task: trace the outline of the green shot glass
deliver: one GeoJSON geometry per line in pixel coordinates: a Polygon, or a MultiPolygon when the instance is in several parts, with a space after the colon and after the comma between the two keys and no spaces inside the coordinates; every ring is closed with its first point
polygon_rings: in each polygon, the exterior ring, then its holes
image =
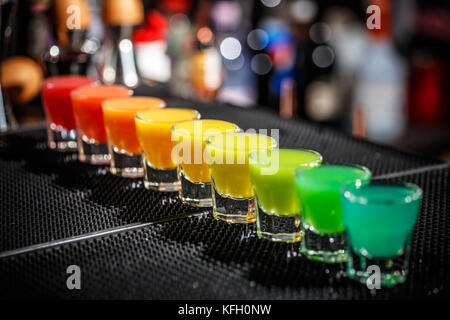
{"type": "Polygon", "coordinates": [[[342,205],[340,191],[343,185],[351,184],[357,186],[365,185],[369,183],[372,175],[368,169],[362,166],[330,165],[322,165],[308,170],[303,170],[302,167],[295,169],[294,173],[297,193],[302,211],[302,230],[304,234],[303,240],[301,244],[301,251],[307,258],[329,263],[342,262],[346,260],[346,245],[342,212],[342,205]]]}
{"type": "Polygon", "coordinates": [[[376,280],[378,275],[381,286],[391,286],[405,281],[407,275],[411,238],[421,205],[422,191],[418,186],[410,183],[381,183],[377,182],[362,186],[349,185],[343,187],[341,191],[342,196],[343,216],[344,225],[347,237],[348,247],[347,272],[348,276],[364,284],[368,281],[376,280]],[[378,270],[379,274],[374,274],[374,270],[378,270]]]}
{"type": "Polygon", "coordinates": [[[256,220],[257,232],[258,237],[267,239],[272,241],[293,242],[297,242],[301,240],[301,225],[300,206],[296,196],[294,174],[294,169],[304,170],[319,166],[322,162],[322,157],[318,152],[310,150],[282,149],[277,150],[254,152],[249,155],[249,164],[250,176],[255,195],[256,220]]]}

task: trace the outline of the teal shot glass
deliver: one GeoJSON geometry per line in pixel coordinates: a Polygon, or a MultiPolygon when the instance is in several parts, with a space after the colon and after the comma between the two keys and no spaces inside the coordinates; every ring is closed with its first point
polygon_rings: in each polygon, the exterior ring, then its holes
{"type": "Polygon", "coordinates": [[[391,287],[406,280],[412,235],[421,205],[422,191],[418,186],[410,183],[396,183],[372,182],[371,184],[359,186],[347,185],[341,189],[343,220],[348,247],[347,252],[347,273],[349,277],[362,283],[373,289],[382,286],[391,287]]]}

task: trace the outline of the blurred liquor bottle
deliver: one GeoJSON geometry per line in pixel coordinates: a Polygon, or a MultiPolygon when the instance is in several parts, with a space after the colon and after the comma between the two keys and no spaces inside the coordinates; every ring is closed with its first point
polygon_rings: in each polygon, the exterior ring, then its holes
{"type": "Polygon", "coordinates": [[[447,70],[448,68],[445,63],[438,59],[428,55],[416,55],[411,62],[411,74],[409,84],[409,117],[411,125],[415,127],[441,127],[448,124],[448,111],[446,106],[449,106],[448,93],[444,91],[449,87],[447,70]]]}
{"type": "Polygon", "coordinates": [[[132,40],[132,35],[134,28],[140,25],[144,20],[144,8],[141,0],[105,0],[103,3],[103,19],[106,26],[106,37],[103,49],[103,65],[101,73],[102,82],[106,84],[121,84],[130,87],[135,87],[139,84],[140,80],[134,52],[134,46],[132,40]]]}
{"type": "Polygon", "coordinates": [[[159,83],[166,83],[170,80],[171,74],[171,62],[167,52],[168,47],[166,40],[166,33],[169,26],[167,20],[162,14],[155,10],[149,10],[146,17],[146,23],[135,31],[133,34],[133,43],[135,47],[137,65],[140,74],[143,80],[150,84],[159,83]]]}
{"type": "Polygon", "coordinates": [[[191,81],[194,92],[197,98],[208,101],[215,98],[222,82],[222,70],[220,54],[214,46],[214,35],[210,27],[209,19],[209,15],[211,11],[211,6],[210,1],[204,0],[199,2],[195,19],[195,31],[196,29],[195,43],[191,57],[191,81]]]}
{"type": "MultiPolygon", "coordinates": [[[[54,36],[48,39],[48,47],[42,55],[47,75],[52,76],[68,74],[86,74],[92,56],[98,48],[98,45],[94,45],[88,41],[88,30],[92,22],[91,9],[88,0],[57,0],[53,2],[52,12],[54,36]]],[[[42,36],[37,34],[38,38],[42,36]]]]}
{"type": "MultiPolygon", "coordinates": [[[[249,45],[249,35],[255,35],[254,26],[254,10],[260,1],[237,1],[217,1],[213,2],[210,15],[211,25],[216,40],[215,43],[219,51],[222,68],[221,78],[221,85],[217,94],[217,99],[220,101],[243,107],[250,107],[256,105],[258,89],[257,87],[258,81],[257,75],[252,70],[252,61],[255,57],[255,53],[249,45]]],[[[258,42],[257,36],[250,37],[254,42],[258,42]]]]}
{"type": "Polygon", "coordinates": [[[405,106],[406,98],[406,65],[405,60],[398,52],[393,43],[392,21],[393,17],[392,2],[388,0],[375,0],[370,2],[380,8],[381,29],[369,29],[370,41],[365,60],[356,73],[356,81],[353,104],[356,114],[362,114],[367,132],[367,138],[376,141],[389,143],[395,141],[404,133],[407,123],[405,106]]]}
{"type": "Polygon", "coordinates": [[[279,110],[280,114],[284,117],[296,117],[296,93],[300,92],[303,100],[304,84],[304,61],[299,62],[298,58],[305,53],[303,46],[304,34],[297,32],[303,28],[303,23],[297,24],[297,17],[292,11],[298,1],[285,2],[275,1],[258,1],[255,5],[255,14],[260,16],[255,29],[248,34],[247,41],[254,54],[251,60],[251,70],[258,78],[258,103],[264,105],[268,105],[279,110]]]}
{"type": "Polygon", "coordinates": [[[340,126],[342,112],[341,108],[338,84],[340,80],[336,71],[336,51],[341,48],[335,46],[337,34],[330,25],[333,19],[340,20],[347,12],[343,10],[336,10],[324,3],[303,0],[292,2],[289,10],[292,23],[292,28],[295,41],[295,58],[293,70],[293,75],[296,82],[296,88],[298,104],[298,116],[317,122],[331,126],[340,126]],[[327,18],[333,15],[332,19],[327,18]]]}
{"type": "Polygon", "coordinates": [[[450,1],[426,1],[422,0],[408,1],[403,0],[396,2],[396,40],[403,52],[408,56],[410,68],[408,103],[408,112],[411,128],[435,128],[439,131],[446,126],[450,123],[450,93],[448,89],[450,85],[450,1]]]}
{"type": "Polygon", "coordinates": [[[222,82],[222,70],[220,54],[213,44],[213,34],[211,30],[208,26],[198,28],[196,40],[196,49],[191,57],[192,69],[192,84],[197,97],[203,100],[210,100],[215,98],[220,86],[222,82]]]}
{"type": "Polygon", "coordinates": [[[186,98],[191,98],[195,97],[191,83],[191,68],[190,57],[194,48],[193,44],[194,40],[194,28],[191,22],[191,18],[193,11],[193,0],[172,0],[174,1],[158,0],[157,7],[165,16],[169,23],[165,36],[167,44],[167,53],[170,58],[170,72],[169,87],[171,92],[176,95],[186,98]]]}

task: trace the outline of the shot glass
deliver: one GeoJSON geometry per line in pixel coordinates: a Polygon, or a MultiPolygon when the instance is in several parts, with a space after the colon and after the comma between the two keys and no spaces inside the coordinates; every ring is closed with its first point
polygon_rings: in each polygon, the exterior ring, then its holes
{"type": "MultiPolygon", "coordinates": [[[[342,188],[342,200],[344,224],[348,242],[347,275],[365,285],[375,270],[379,272],[380,285],[391,286],[405,281],[407,276],[411,239],[420,208],[422,196],[422,190],[416,185],[409,183],[393,183],[389,184],[376,182],[369,185],[361,186],[349,185],[342,188]]],[[[376,276],[371,278],[376,280],[376,276]]]]}
{"type": "Polygon", "coordinates": [[[102,103],[105,128],[107,133],[108,141],[108,150],[111,158],[110,171],[112,174],[130,178],[134,178],[143,177],[144,173],[141,154],[142,150],[137,137],[135,121],[134,117],[137,112],[147,110],[164,108],[166,105],[164,101],[160,99],[151,97],[130,97],[128,98],[119,98],[106,100],[102,103]]]}
{"type": "Polygon", "coordinates": [[[229,122],[218,120],[206,119],[204,120],[195,120],[187,121],[176,124],[172,127],[172,139],[177,146],[178,168],[178,178],[181,184],[181,189],[179,192],[179,196],[182,202],[189,205],[200,207],[212,207],[211,183],[211,179],[208,166],[204,159],[205,141],[207,137],[225,132],[236,132],[240,130],[237,125],[229,122]]]}
{"type": "Polygon", "coordinates": [[[47,78],[43,83],[42,88],[42,98],[46,116],[48,148],[59,151],[73,151],[77,150],[76,131],[76,124],[71,101],[70,92],[78,87],[95,84],[97,80],[82,76],[60,76],[47,78]]]}
{"type": "Polygon", "coordinates": [[[249,165],[251,181],[255,192],[256,224],[258,237],[267,239],[272,241],[293,242],[297,242],[301,240],[301,214],[300,205],[296,193],[294,175],[294,169],[305,170],[319,166],[322,162],[322,157],[318,152],[310,150],[278,149],[278,150],[254,152],[249,154],[249,165]]]}
{"type": "Polygon", "coordinates": [[[206,148],[207,162],[210,170],[212,185],[213,213],[215,218],[231,223],[252,223],[256,221],[253,187],[250,180],[249,163],[249,153],[254,151],[271,150],[277,148],[277,141],[270,137],[262,134],[252,133],[237,132],[233,133],[222,133],[208,138],[206,142],[206,148]]]}
{"type": "Polygon", "coordinates": [[[301,245],[301,251],[307,258],[330,263],[339,262],[344,262],[346,259],[346,251],[347,245],[345,240],[340,190],[343,185],[350,184],[357,186],[365,185],[369,183],[372,175],[368,169],[362,166],[326,165],[322,165],[305,171],[301,167],[294,170],[297,194],[300,202],[302,213],[302,229],[304,236],[301,245]]]}
{"type": "Polygon", "coordinates": [[[74,113],[77,124],[78,156],[80,161],[92,164],[109,164],[110,160],[110,156],[108,152],[107,139],[107,135],[104,124],[102,106],[102,102],[107,99],[128,97],[132,95],[132,91],[124,86],[114,85],[110,86],[102,85],[97,86],[82,87],[71,92],[71,96],[74,113]]]}
{"type": "Polygon", "coordinates": [[[136,130],[139,142],[143,150],[144,186],[148,189],[171,192],[180,190],[180,183],[178,179],[176,158],[173,154],[174,144],[172,140],[172,136],[171,127],[175,124],[184,121],[192,120],[200,118],[200,113],[194,109],[182,108],[165,108],[163,109],[142,111],[136,113],[135,118],[136,130]]]}

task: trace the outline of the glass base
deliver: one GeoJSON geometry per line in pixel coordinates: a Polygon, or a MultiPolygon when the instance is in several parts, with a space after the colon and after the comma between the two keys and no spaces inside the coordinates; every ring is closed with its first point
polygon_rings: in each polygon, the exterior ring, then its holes
{"type": "MultiPolygon", "coordinates": [[[[244,242],[246,242],[257,237],[256,234],[255,224],[251,223],[234,223],[231,227],[239,228],[240,232],[240,237],[239,241],[244,242]]],[[[223,219],[218,219],[221,220],[223,219]]]]}
{"type": "Polygon", "coordinates": [[[145,160],[145,157],[143,157],[144,173],[144,185],[146,189],[153,190],[168,192],[174,192],[180,190],[180,183],[178,179],[177,172],[177,168],[171,169],[156,169],[152,168],[150,164],[145,160]]]}
{"type": "Polygon", "coordinates": [[[302,256],[301,251],[300,242],[289,242],[287,243],[287,247],[286,258],[288,259],[302,256]]]}
{"type": "Polygon", "coordinates": [[[95,141],[89,140],[85,135],[78,134],[78,149],[79,153],[78,157],[81,162],[89,163],[96,165],[105,165],[110,163],[110,156],[108,152],[108,148],[107,143],[96,143],[95,141]]]}
{"type": "Polygon", "coordinates": [[[252,223],[256,221],[254,198],[236,199],[222,196],[213,186],[212,190],[213,208],[213,214],[214,218],[225,221],[229,223],[252,223]]]}
{"type": "Polygon", "coordinates": [[[52,124],[48,125],[47,128],[48,147],[53,150],[56,150],[61,152],[70,151],[76,151],[77,149],[76,131],[72,129],[72,130],[65,129],[52,123],[52,124]]]}
{"type": "Polygon", "coordinates": [[[142,166],[142,158],[140,154],[131,154],[110,145],[111,164],[110,162],[110,171],[112,174],[128,178],[140,178],[144,176],[144,170],[142,166]]]}
{"type": "Polygon", "coordinates": [[[376,288],[377,280],[381,286],[391,287],[397,284],[402,283],[406,280],[408,270],[409,246],[402,255],[390,258],[371,258],[356,252],[350,248],[348,249],[349,253],[347,259],[347,276],[367,286],[371,285],[373,289],[376,288]],[[375,273],[379,271],[378,275],[375,273]]]}
{"type": "Polygon", "coordinates": [[[302,237],[300,213],[297,215],[284,215],[268,214],[259,204],[257,197],[256,198],[256,219],[257,233],[258,237],[273,241],[288,242],[300,242],[302,237]]]}
{"type": "Polygon", "coordinates": [[[211,183],[195,183],[191,181],[184,175],[183,171],[180,167],[178,170],[178,175],[181,185],[181,189],[179,193],[179,196],[182,202],[188,205],[199,207],[213,207],[211,189],[211,183]]]}
{"type": "Polygon", "coordinates": [[[331,234],[321,233],[318,232],[311,226],[304,224],[303,225],[302,229],[304,233],[301,249],[302,253],[309,259],[329,263],[340,263],[346,261],[346,242],[344,233],[331,234]]]}

